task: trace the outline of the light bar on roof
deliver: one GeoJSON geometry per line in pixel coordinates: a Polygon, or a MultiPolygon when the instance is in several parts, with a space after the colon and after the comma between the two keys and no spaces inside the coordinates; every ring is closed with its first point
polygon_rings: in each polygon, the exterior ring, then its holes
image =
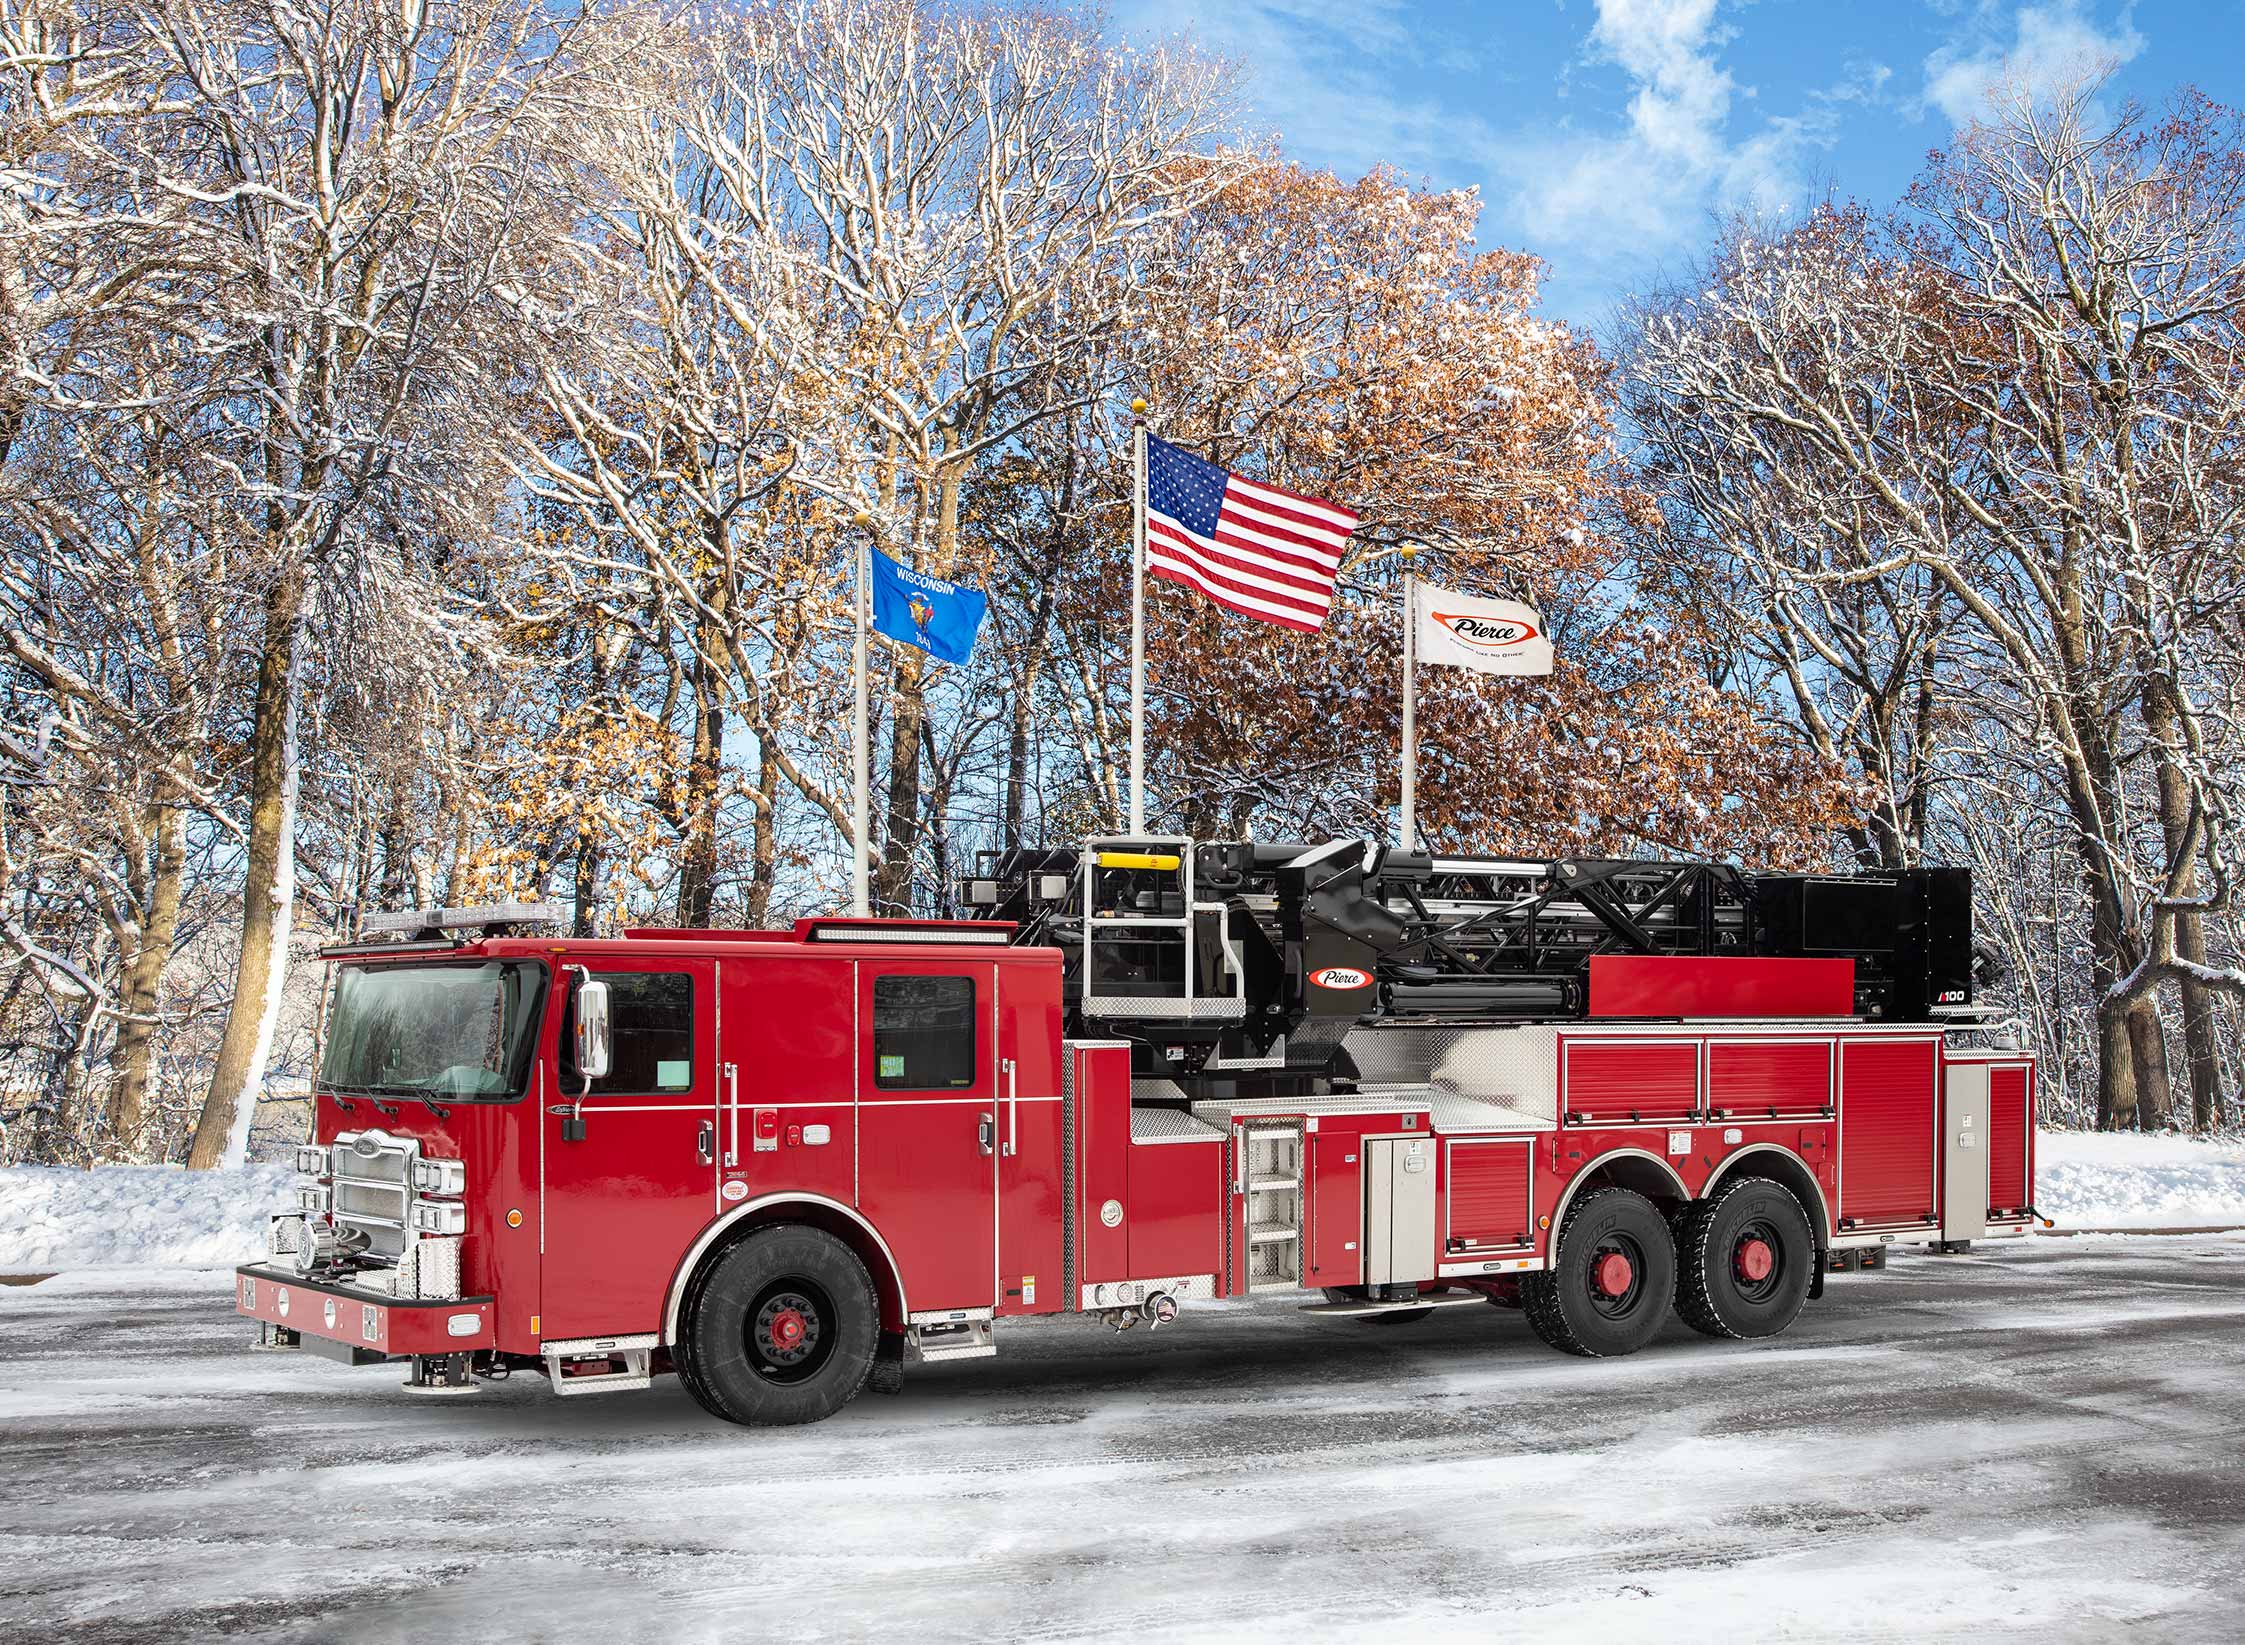
{"type": "Polygon", "coordinates": [[[568,923],[573,916],[569,906],[559,902],[510,902],[474,906],[444,907],[367,915],[359,922],[361,934],[402,933],[408,935],[422,931],[480,927],[494,925],[555,925],[568,923]]]}
{"type": "Polygon", "coordinates": [[[911,926],[885,927],[866,925],[820,925],[814,926],[810,934],[814,941],[1005,945],[1010,942],[1012,931],[1006,927],[939,927],[911,926]]]}

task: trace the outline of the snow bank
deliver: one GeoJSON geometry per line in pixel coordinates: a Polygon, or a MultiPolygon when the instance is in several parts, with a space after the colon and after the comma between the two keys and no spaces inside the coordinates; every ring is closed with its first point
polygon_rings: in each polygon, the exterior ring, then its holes
{"type": "Polygon", "coordinates": [[[2036,1197],[2038,1209],[2064,1227],[2192,1227],[2245,1225],[2245,1141],[2134,1133],[2042,1132],[2037,1138],[2036,1197]]]}
{"type": "Polygon", "coordinates": [[[253,1165],[238,1169],[201,1172],[158,1166],[110,1166],[87,1170],[34,1167],[0,1168],[0,1272],[36,1272],[72,1268],[161,1265],[220,1269],[265,1254],[267,1219],[289,1200],[295,1173],[285,1166],[253,1165]]]}

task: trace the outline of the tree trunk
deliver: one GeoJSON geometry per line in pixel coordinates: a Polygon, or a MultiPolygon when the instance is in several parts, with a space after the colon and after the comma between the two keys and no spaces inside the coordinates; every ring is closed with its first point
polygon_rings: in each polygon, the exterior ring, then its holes
{"type": "Polygon", "coordinates": [[[285,986],[295,887],[294,830],[299,778],[298,722],[301,691],[300,659],[307,590],[305,569],[292,564],[267,595],[252,728],[249,844],[243,898],[243,923],[235,989],[209,1088],[190,1146],[188,1168],[203,1169],[241,1162],[266,1069],[285,986]]]}
{"type": "Polygon", "coordinates": [[[780,764],[767,745],[768,732],[760,737],[749,879],[744,921],[750,929],[761,928],[769,918],[771,898],[775,886],[778,849],[777,807],[781,777],[780,764]]]}
{"type": "Polygon", "coordinates": [[[2100,1130],[2132,1129],[2136,1122],[2136,1099],[2127,1011],[2106,998],[2100,981],[2096,1022],[2098,1042],[2098,1096],[2097,1123],[2100,1130]]]}
{"type": "Polygon", "coordinates": [[[604,853],[597,834],[589,827],[580,824],[573,888],[574,904],[572,935],[581,938],[595,936],[601,872],[604,853]]]}
{"type": "Polygon", "coordinates": [[[176,805],[159,804],[153,808],[154,861],[136,949],[127,968],[120,1004],[123,1015],[114,1052],[108,1119],[111,1132],[130,1154],[137,1154],[139,1134],[144,1123],[155,1048],[155,1017],[161,1005],[161,987],[175,935],[182,899],[186,848],[184,812],[176,805]]]}
{"type": "Polygon", "coordinates": [[[2172,1094],[2164,1025],[2154,997],[2142,997],[2128,1008],[2127,1022],[2136,1095],[2135,1119],[2139,1129],[2148,1130],[2166,1129],[2172,1122],[2172,1094]]]}
{"type": "MultiPolygon", "coordinates": [[[[2146,676],[2142,711],[2155,766],[2160,817],[2169,866],[2181,863],[2183,871],[2177,882],[2179,894],[2187,898],[2196,892],[2196,876],[2190,837],[2191,797],[2188,780],[2173,756],[2179,727],[2172,680],[2157,672],[2146,676]]],[[[2217,1125],[2223,1105],[2222,1076],[2212,996],[2200,983],[2186,978],[2179,984],[2194,1124],[2201,1131],[2217,1125]]],[[[2190,964],[2205,965],[2206,945],[2202,917],[2192,911],[2174,914],[2174,946],[2177,957],[2190,964]]]]}
{"type": "MultiPolygon", "coordinates": [[[[693,627],[695,654],[691,675],[693,728],[691,749],[681,810],[682,842],[677,903],[679,924],[690,929],[706,929],[712,921],[718,870],[718,829],[722,790],[726,698],[721,661],[726,641],[715,619],[704,615],[693,627]]],[[[721,567],[724,525],[714,521],[708,528],[714,562],[721,567]]],[[[729,605],[721,582],[705,592],[705,599],[722,614],[729,605]]]]}

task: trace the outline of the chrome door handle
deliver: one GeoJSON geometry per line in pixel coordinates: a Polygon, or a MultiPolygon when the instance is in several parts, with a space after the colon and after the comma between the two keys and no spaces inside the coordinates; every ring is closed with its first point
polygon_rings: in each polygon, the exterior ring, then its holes
{"type": "Polygon", "coordinates": [[[981,1153],[986,1156],[995,1153],[995,1115],[989,1112],[984,1112],[978,1115],[978,1143],[981,1153]]]}
{"type": "Polygon", "coordinates": [[[728,1169],[738,1165],[738,1106],[737,1065],[728,1061],[721,1066],[726,1088],[728,1116],[728,1138],[724,1162],[728,1169]]]}
{"type": "Polygon", "coordinates": [[[1003,1151],[1005,1157],[1014,1157],[1018,1151],[1018,1115],[1017,1062],[1010,1058],[1001,1060],[1001,1070],[1005,1079],[1007,1114],[1007,1138],[1003,1151]]]}
{"type": "Polygon", "coordinates": [[[706,1165],[715,1164],[715,1127],[712,1121],[705,1120],[700,1123],[697,1141],[697,1150],[700,1163],[706,1165]]]}

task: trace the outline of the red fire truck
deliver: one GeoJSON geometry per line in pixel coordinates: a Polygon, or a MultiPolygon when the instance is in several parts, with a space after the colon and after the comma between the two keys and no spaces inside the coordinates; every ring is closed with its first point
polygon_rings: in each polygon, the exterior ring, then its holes
{"type": "Polygon", "coordinates": [[[338,968],[297,1205],[274,1220],[272,1259],[237,1270],[237,1306],[270,1345],[407,1367],[409,1389],[447,1393],[534,1368],[562,1395],[638,1387],[671,1370],[712,1414],[744,1424],[817,1420],[869,1385],[893,1392],[909,1363],[994,1354],[1003,1321],[1062,1313],[1158,1327],[1193,1300],[1297,1292],[1316,1318],[1382,1324],[1461,1304],[1518,1307],[1546,1344],[1582,1356],[1634,1352],[1674,1313],[1711,1337],[1779,1333],[1836,1270],[1883,1266],[1885,1247],[2024,1234],[2033,1218],[2032,1060],[1974,1005],[1968,880],[1945,869],[1844,877],[1751,874],[1718,864],[1444,858],[1347,840],[1314,845],[1129,838],[988,856],[961,892],[962,920],[811,918],[782,931],[634,930],[603,940],[537,935],[541,906],[386,915],[326,957],[338,968]]]}

